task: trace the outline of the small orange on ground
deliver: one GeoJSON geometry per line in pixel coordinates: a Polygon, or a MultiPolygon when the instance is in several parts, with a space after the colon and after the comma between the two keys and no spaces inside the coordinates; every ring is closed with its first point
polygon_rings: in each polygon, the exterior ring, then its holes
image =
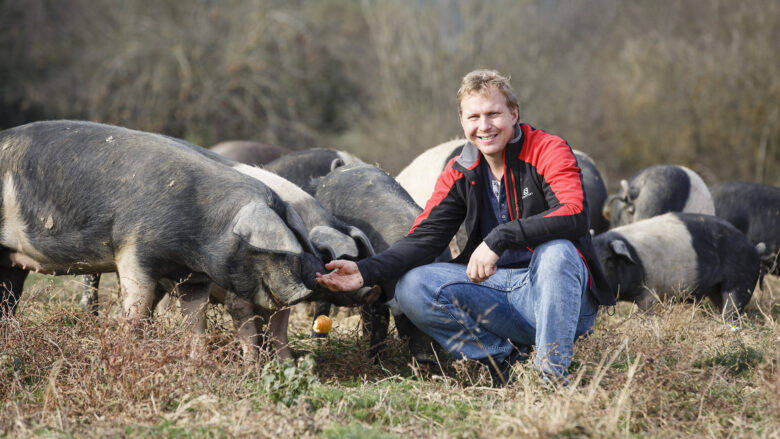
{"type": "Polygon", "coordinates": [[[332,319],[325,315],[319,315],[315,320],[312,328],[314,332],[321,334],[326,334],[331,330],[332,326],[332,319]]]}

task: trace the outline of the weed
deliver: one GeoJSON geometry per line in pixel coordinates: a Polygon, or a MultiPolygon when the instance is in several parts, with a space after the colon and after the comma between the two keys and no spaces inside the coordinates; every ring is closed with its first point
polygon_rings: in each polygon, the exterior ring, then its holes
{"type": "Polygon", "coordinates": [[[763,353],[750,346],[746,346],[741,339],[736,339],[729,345],[723,349],[719,350],[717,354],[704,360],[698,360],[692,365],[699,368],[712,367],[716,365],[723,367],[731,374],[736,376],[744,374],[749,371],[754,369],[757,365],[763,361],[764,357],[763,353]]]}
{"type": "Polygon", "coordinates": [[[307,355],[299,359],[297,367],[295,362],[272,360],[263,365],[261,382],[263,391],[273,403],[281,403],[289,407],[297,402],[299,397],[305,394],[312,386],[318,382],[318,378],[313,372],[315,365],[315,361],[311,356],[307,355]]]}
{"type": "Polygon", "coordinates": [[[357,424],[351,424],[347,426],[339,426],[335,425],[330,427],[323,432],[325,437],[329,439],[388,439],[398,437],[357,424]]]}

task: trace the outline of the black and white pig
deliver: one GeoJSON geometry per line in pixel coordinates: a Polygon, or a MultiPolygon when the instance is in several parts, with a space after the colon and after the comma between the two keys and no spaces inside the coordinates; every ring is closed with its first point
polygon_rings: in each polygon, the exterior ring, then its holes
{"type": "Polygon", "coordinates": [[[691,296],[697,298],[708,297],[721,312],[723,317],[729,318],[742,309],[750,300],[759,275],[759,256],[756,248],[745,235],[723,219],[710,215],[686,213],[667,213],[614,229],[594,237],[594,245],[611,288],[618,300],[633,301],[643,310],[649,309],[659,298],[691,296]]]}
{"type": "Polygon", "coordinates": [[[80,121],[49,121],[29,124],[0,132],[0,284],[5,314],[11,314],[20,295],[22,283],[29,270],[55,274],[118,272],[122,289],[124,315],[135,322],[149,315],[158,296],[159,283],[184,281],[179,287],[185,308],[196,309],[207,300],[211,282],[264,309],[272,311],[303,300],[334,298],[337,304],[354,303],[355,295],[335,296],[315,283],[313,274],[322,269],[322,263],[308,239],[305,225],[297,212],[264,184],[181,146],[174,138],[112,126],[80,121]]]}
{"type": "Polygon", "coordinates": [[[610,220],[610,227],[617,227],[637,221],[670,212],[687,212],[714,215],[715,211],[709,189],[699,175],[687,167],[674,165],[654,165],[640,171],[628,180],[621,180],[619,192],[608,199],[603,208],[603,217],[610,220]]]}
{"type": "MultiPolygon", "coordinates": [[[[336,259],[360,259],[374,254],[369,240],[361,230],[344,223],[336,218],[329,212],[313,197],[291,182],[271,172],[258,167],[240,163],[209,150],[173,137],[172,140],[193,151],[217,162],[223,164],[260,181],[269,187],[300,214],[308,231],[309,239],[318,251],[324,262],[336,259]]],[[[94,311],[97,301],[96,295],[99,278],[93,275],[84,275],[82,281],[86,287],[82,303],[85,308],[90,308],[94,311]]]]}
{"type": "MultiPolygon", "coordinates": [[[[465,143],[466,139],[458,138],[441,144],[425,151],[418,156],[397,175],[396,179],[418,205],[424,206],[432,195],[436,181],[446,165],[450,160],[460,154],[465,143]]],[[[589,213],[591,224],[590,229],[593,234],[601,233],[609,229],[609,222],[602,216],[602,211],[607,195],[605,183],[594,161],[584,152],[577,150],[573,150],[581,170],[586,195],[588,199],[589,213]]],[[[459,242],[465,239],[465,234],[459,232],[459,242]]]]}
{"type": "MultiPolygon", "coordinates": [[[[320,179],[315,195],[320,202],[338,218],[363,230],[371,242],[375,251],[381,252],[408,233],[418,215],[422,212],[422,208],[415,203],[410,196],[393,177],[375,166],[364,164],[353,164],[340,167],[320,179]]],[[[393,307],[393,314],[400,337],[409,339],[409,347],[413,356],[421,363],[434,363],[436,359],[431,348],[434,340],[417,329],[397,307],[393,307]]],[[[380,302],[369,305],[371,312],[367,316],[364,308],[364,321],[369,323],[367,328],[371,335],[371,344],[376,350],[385,339],[388,327],[388,308],[380,302]]],[[[386,300],[393,299],[397,279],[380,285],[386,300]]],[[[449,251],[445,251],[440,260],[450,260],[449,251]]]]}
{"type": "Polygon", "coordinates": [[[325,262],[335,259],[360,259],[374,254],[370,241],[363,231],[340,220],[323,207],[313,196],[294,183],[279,175],[262,168],[238,162],[215,153],[207,149],[179,140],[183,144],[192,150],[209,158],[232,168],[243,174],[253,177],[268,186],[299,213],[307,228],[311,242],[320,253],[325,262]]]}
{"type": "Polygon", "coordinates": [[[209,149],[214,152],[233,160],[253,166],[259,166],[264,165],[282,156],[290,153],[291,151],[285,148],[278,146],[255,141],[231,140],[233,141],[223,141],[211,146],[209,149]]]}
{"type": "MultiPolygon", "coordinates": [[[[240,163],[209,150],[180,139],[169,138],[181,147],[192,151],[258,180],[270,188],[284,201],[291,205],[301,216],[308,232],[308,237],[324,262],[335,259],[358,259],[375,254],[366,235],[358,229],[342,222],[329,213],[314,197],[303,191],[300,187],[273,173],[258,167],[240,163]]],[[[261,327],[262,323],[269,323],[275,345],[280,357],[286,359],[291,357],[287,344],[287,322],[289,318],[289,307],[274,312],[255,306],[216,285],[212,285],[209,291],[212,299],[225,304],[234,321],[244,353],[244,357],[249,360],[256,358],[255,348],[262,332],[261,327]]],[[[99,275],[83,275],[82,280],[87,287],[81,302],[85,307],[96,308],[99,275]]],[[[203,312],[199,311],[195,320],[200,327],[205,325],[203,312]]],[[[370,290],[364,289],[354,293],[363,296],[370,290]]],[[[356,302],[349,300],[342,300],[342,304],[352,305],[356,302]]],[[[331,303],[326,300],[317,301],[324,304],[329,307],[331,303]]]]}
{"type": "Polygon", "coordinates": [[[313,196],[315,192],[318,178],[327,174],[337,167],[353,163],[364,163],[361,159],[345,151],[322,148],[313,148],[293,152],[271,162],[263,167],[268,170],[294,183],[313,196]]]}
{"type": "Polygon", "coordinates": [[[777,260],[780,252],[780,188],[763,184],[733,181],[714,184],[709,188],[713,199],[716,215],[728,221],[747,236],[755,244],[763,243],[766,249],[762,257],[762,263],[764,270],[773,274],[780,275],[780,265],[777,260]]]}

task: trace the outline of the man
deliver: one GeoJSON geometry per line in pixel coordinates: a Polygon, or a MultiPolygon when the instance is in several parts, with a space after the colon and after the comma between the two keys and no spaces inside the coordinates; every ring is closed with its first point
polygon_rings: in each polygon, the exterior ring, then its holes
{"type": "Polygon", "coordinates": [[[576,337],[590,332],[599,305],[615,305],[592,246],[582,176],[570,146],[560,138],[519,122],[519,104],[507,78],[494,71],[478,70],[465,75],[458,93],[460,121],[468,142],[460,155],[451,160],[439,177],[433,195],[407,235],[384,252],[356,263],[339,259],[325,266],[332,272],[316,277],[323,286],[335,290],[347,290],[403,275],[396,288],[396,301],[412,322],[455,355],[488,363],[495,386],[507,384],[513,363],[526,357],[532,346],[536,346],[535,368],[547,379],[565,383],[576,337]],[[464,221],[469,238],[461,254],[452,263],[433,263],[464,221]]]}

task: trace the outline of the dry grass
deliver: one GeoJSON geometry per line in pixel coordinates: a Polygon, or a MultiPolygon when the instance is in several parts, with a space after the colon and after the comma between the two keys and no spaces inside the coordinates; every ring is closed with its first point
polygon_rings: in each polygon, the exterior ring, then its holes
{"type": "Polygon", "coordinates": [[[567,388],[548,389],[529,368],[520,370],[518,380],[506,389],[490,389],[486,371],[474,363],[442,358],[441,366],[425,369],[410,365],[400,341],[390,339],[382,365],[371,363],[355,317],[337,317],[335,329],[328,340],[309,340],[309,318],[294,314],[290,331],[295,356],[315,359],[314,369],[288,369],[265,357],[259,366],[249,367],[240,362],[230,323],[218,306],[210,315],[209,351],[197,359],[189,358],[190,339],[177,312],[165,309],[138,334],[125,331],[117,321],[116,287],[107,283],[101,289],[101,316],[84,315],[78,308],[78,289],[68,281],[43,279],[30,285],[15,320],[6,321],[0,329],[0,411],[0,435],[7,437],[51,436],[80,437],[549,437],[780,437],[780,349],[780,278],[769,277],[763,291],[757,291],[737,331],[718,322],[707,304],[665,303],[652,315],[639,314],[630,304],[619,304],[613,315],[601,314],[594,335],[578,343],[572,371],[573,381],[567,388]]]}

